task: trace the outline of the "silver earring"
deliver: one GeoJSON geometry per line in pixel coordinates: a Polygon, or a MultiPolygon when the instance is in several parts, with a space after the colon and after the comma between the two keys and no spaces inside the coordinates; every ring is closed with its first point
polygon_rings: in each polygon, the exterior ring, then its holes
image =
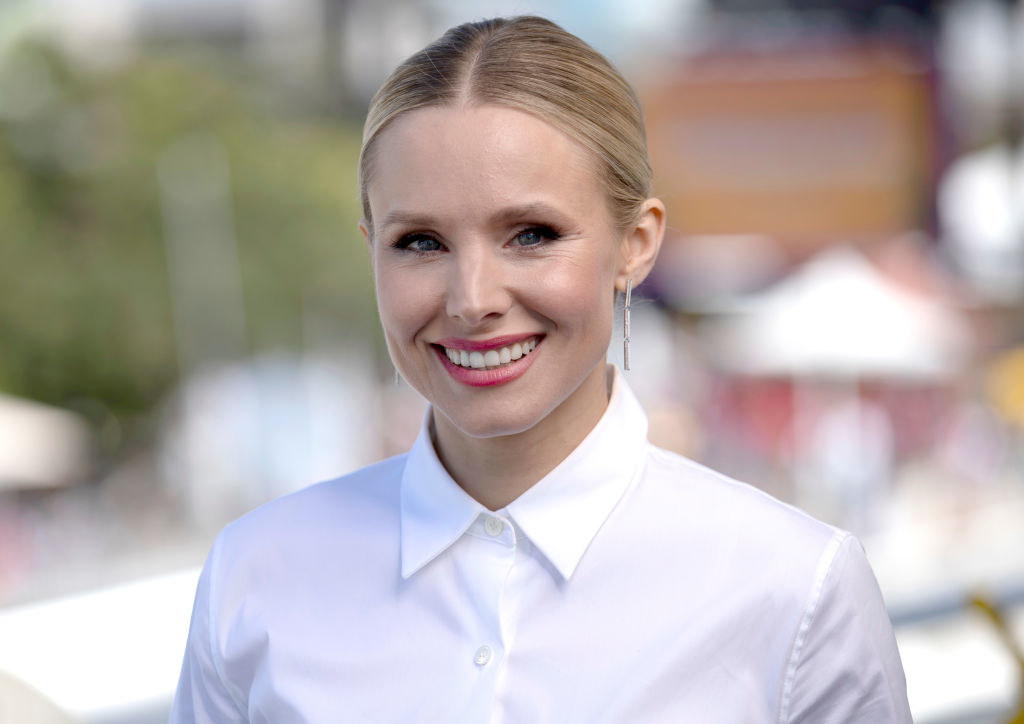
{"type": "Polygon", "coordinates": [[[632,281],[630,277],[626,283],[625,297],[623,311],[623,356],[624,370],[630,370],[630,323],[631,293],[632,281]]]}

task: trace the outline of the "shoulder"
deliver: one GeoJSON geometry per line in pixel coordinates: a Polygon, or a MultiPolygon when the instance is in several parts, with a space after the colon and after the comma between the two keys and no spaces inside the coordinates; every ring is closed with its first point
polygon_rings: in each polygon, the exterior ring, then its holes
{"type": "Polygon", "coordinates": [[[335,479],[319,483],[265,504],[225,527],[218,535],[208,555],[199,591],[208,596],[218,621],[233,620],[247,608],[282,612],[282,602],[289,602],[300,609],[314,599],[337,600],[340,593],[333,587],[358,581],[379,583],[392,569],[397,570],[399,539],[399,489],[406,458],[403,454],[335,479]]]}
{"type": "Polygon", "coordinates": [[[747,484],[741,483],[678,455],[648,445],[642,470],[595,541],[600,560],[611,560],[624,570],[655,571],[658,579],[668,581],[664,595],[686,598],[697,591],[710,600],[729,600],[736,610],[757,610],[761,618],[796,625],[796,618],[812,598],[815,587],[850,534],[823,522],[747,484]]]}
{"type": "Polygon", "coordinates": [[[881,592],[858,540],[849,534],[820,568],[790,651],[781,696],[779,721],[798,723],[841,721],[853,724],[900,724],[911,722],[905,679],[895,638],[881,592]]]}
{"type": "Polygon", "coordinates": [[[752,485],[738,481],[686,458],[651,445],[648,451],[642,482],[647,491],[647,504],[663,511],[662,515],[681,516],[689,530],[706,541],[718,541],[723,545],[752,556],[789,554],[791,563],[802,561],[811,566],[817,565],[820,554],[827,552],[834,554],[839,543],[849,534],[817,519],[796,507],[781,501],[752,485]]]}
{"type": "Polygon", "coordinates": [[[404,453],[337,478],[317,483],[262,505],[227,526],[219,535],[215,546],[221,556],[244,555],[248,557],[263,548],[280,549],[322,543],[354,543],[363,533],[392,519],[397,520],[400,484],[407,457],[404,453]]]}
{"type": "Polygon", "coordinates": [[[628,539],[633,554],[651,562],[669,579],[687,582],[686,591],[698,590],[713,600],[730,600],[737,610],[757,611],[764,620],[792,632],[799,624],[799,617],[811,603],[844,543],[853,536],[773,497],[750,485],[739,482],[683,457],[650,446],[642,474],[617,514],[619,543],[628,539]]]}
{"type": "Polygon", "coordinates": [[[751,635],[751,619],[771,628],[759,640],[774,641],[781,672],[779,721],[798,722],[835,721],[885,723],[910,721],[904,678],[895,641],[879,587],[858,538],[748,485],[737,481],[677,455],[651,446],[642,478],[632,497],[645,517],[664,533],[656,541],[663,568],[711,601],[729,601],[727,608],[744,613],[729,625],[744,628],[751,635]]]}
{"type": "Polygon", "coordinates": [[[406,458],[403,454],[335,479],[322,482],[269,502],[228,525],[216,538],[198,582],[186,666],[198,666],[189,686],[199,689],[219,680],[233,702],[246,702],[253,682],[254,667],[267,659],[268,632],[276,632],[278,643],[297,640],[290,636],[312,631],[314,638],[321,632],[308,626],[308,621],[359,621],[358,612],[366,601],[385,601],[399,573],[398,540],[398,498],[406,458]]]}

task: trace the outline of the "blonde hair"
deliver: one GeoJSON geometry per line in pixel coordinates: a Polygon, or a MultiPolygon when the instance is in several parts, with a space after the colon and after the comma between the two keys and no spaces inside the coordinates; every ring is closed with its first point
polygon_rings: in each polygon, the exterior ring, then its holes
{"type": "Polygon", "coordinates": [[[547,19],[531,16],[486,20],[457,26],[398,66],[374,96],[365,122],[359,165],[359,183],[364,219],[373,228],[367,190],[371,178],[375,143],[383,131],[400,115],[422,107],[494,103],[534,114],[586,147],[599,162],[614,221],[623,230],[636,220],[641,204],[651,195],[652,173],[648,157],[642,109],[634,90],[609,61],[584,42],[547,19]]]}

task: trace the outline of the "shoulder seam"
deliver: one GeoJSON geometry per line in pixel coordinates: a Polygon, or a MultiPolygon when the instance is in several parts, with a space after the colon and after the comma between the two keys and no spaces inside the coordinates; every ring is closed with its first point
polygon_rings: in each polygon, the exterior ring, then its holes
{"type": "Polygon", "coordinates": [[[807,634],[817,612],[825,582],[835,561],[838,550],[851,534],[842,530],[836,530],[821,555],[809,599],[802,615],[787,663],[783,684],[778,719],[778,724],[786,724],[789,720],[791,700],[796,673],[807,634]]]}

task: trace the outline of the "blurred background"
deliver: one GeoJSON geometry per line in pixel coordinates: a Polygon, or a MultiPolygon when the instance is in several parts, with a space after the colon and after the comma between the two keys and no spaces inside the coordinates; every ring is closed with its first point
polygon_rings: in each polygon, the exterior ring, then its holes
{"type": "MultiPolygon", "coordinates": [[[[361,123],[370,96],[395,64],[454,24],[495,14],[540,13],[586,39],[620,66],[645,101],[657,193],[668,203],[671,231],[655,272],[634,300],[631,383],[649,410],[652,440],[762,488],[862,537],[896,625],[915,720],[922,724],[1009,722],[1024,698],[1024,61],[1024,6],[992,0],[869,2],[861,0],[699,0],[510,2],[323,0],[6,0],[0,4],[0,722],[165,722],[180,665],[198,568],[219,527],[265,500],[405,450],[416,434],[425,403],[393,374],[379,331],[354,182],[361,123]]],[[[620,362],[621,339],[615,339],[608,358],[620,362]]]]}

